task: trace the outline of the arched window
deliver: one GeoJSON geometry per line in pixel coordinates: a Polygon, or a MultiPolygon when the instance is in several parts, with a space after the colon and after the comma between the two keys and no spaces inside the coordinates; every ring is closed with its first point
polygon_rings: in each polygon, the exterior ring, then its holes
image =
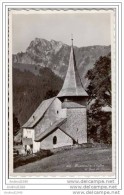
{"type": "Polygon", "coordinates": [[[53,138],[53,143],[54,145],[57,144],[57,137],[55,135],[53,138]]]}

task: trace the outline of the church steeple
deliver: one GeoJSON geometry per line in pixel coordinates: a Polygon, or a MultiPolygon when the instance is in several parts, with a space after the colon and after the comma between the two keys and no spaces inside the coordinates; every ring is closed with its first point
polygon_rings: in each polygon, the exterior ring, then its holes
{"type": "Polygon", "coordinates": [[[71,34],[71,36],[72,46],[73,48],[73,34],[71,34]]]}
{"type": "Polygon", "coordinates": [[[71,40],[72,42],[70,55],[69,64],[66,76],[64,82],[63,86],[58,95],[57,96],[57,97],[61,97],[76,96],[84,96],[84,97],[88,96],[88,95],[84,89],[77,69],[75,57],[73,45],[73,37],[71,37],[71,40]]]}

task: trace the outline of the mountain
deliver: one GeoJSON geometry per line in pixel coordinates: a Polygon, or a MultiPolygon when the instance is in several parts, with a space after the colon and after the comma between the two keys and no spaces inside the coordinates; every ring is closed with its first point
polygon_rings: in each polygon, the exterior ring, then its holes
{"type": "MultiPolygon", "coordinates": [[[[13,55],[13,67],[14,67],[21,70],[21,71],[28,70],[34,73],[35,74],[39,74],[39,71],[40,67],[45,67],[49,68],[57,75],[63,79],[64,79],[67,70],[69,58],[70,50],[70,46],[61,42],[53,40],[49,41],[45,40],[46,39],[35,38],[35,40],[31,41],[30,45],[27,47],[26,52],[24,52],[18,53],[13,55]]],[[[87,71],[93,67],[94,63],[98,60],[100,56],[106,56],[111,51],[111,47],[109,46],[93,46],[81,47],[79,48],[74,46],[75,53],[77,65],[81,78],[85,86],[86,84],[87,86],[87,81],[85,77],[87,71]]]]}

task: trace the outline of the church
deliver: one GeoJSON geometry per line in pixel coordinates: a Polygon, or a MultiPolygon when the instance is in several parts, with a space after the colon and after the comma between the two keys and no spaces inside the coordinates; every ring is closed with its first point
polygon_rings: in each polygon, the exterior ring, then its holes
{"type": "Polygon", "coordinates": [[[68,68],[62,88],[56,97],[51,98],[43,101],[29,119],[23,126],[23,136],[22,141],[23,145],[27,150],[27,147],[31,149],[33,153],[37,152],[41,149],[46,149],[44,150],[51,149],[66,146],[71,146],[75,144],[80,144],[87,143],[87,112],[86,107],[88,95],[83,87],[82,82],[77,69],[76,62],[73,45],[73,38],[71,47],[69,63],[68,68]]]}

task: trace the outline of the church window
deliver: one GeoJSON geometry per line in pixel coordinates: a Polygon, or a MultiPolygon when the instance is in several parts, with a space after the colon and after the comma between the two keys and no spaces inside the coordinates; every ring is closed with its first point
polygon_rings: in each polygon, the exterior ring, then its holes
{"type": "Polygon", "coordinates": [[[57,115],[59,113],[58,109],[57,111],[57,115]]]}
{"type": "Polygon", "coordinates": [[[57,137],[55,135],[53,138],[53,143],[54,145],[57,144],[57,137]]]}
{"type": "Polygon", "coordinates": [[[73,140],[73,145],[77,143],[75,142],[77,141],[73,140]]]}

